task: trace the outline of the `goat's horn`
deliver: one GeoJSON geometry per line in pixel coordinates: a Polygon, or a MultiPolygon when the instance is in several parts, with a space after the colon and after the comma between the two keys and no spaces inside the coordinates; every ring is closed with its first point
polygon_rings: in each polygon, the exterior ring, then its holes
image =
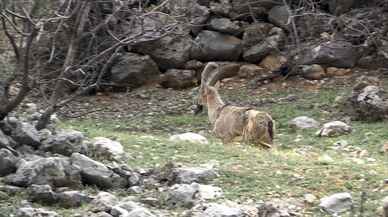
{"type": "Polygon", "coordinates": [[[202,70],[201,79],[201,85],[205,84],[206,82],[206,85],[209,81],[209,77],[211,72],[216,68],[218,68],[218,64],[214,62],[209,62],[205,67],[203,71],[202,70]]]}

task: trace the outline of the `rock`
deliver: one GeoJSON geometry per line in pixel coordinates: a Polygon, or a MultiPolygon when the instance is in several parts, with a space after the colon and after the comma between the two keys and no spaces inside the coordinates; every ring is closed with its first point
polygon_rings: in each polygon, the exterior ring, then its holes
{"type": "Polygon", "coordinates": [[[247,50],[244,51],[243,56],[244,60],[253,63],[259,63],[268,55],[272,52],[277,51],[279,46],[282,39],[279,35],[275,35],[267,38],[260,43],[253,46],[247,50]]]}
{"type": "Polygon", "coordinates": [[[120,56],[111,69],[110,77],[110,81],[114,83],[118,86],[123,87],[136,88],[159,78],[160,72],[156,63],[152,60],[150,56],[146,55],[141,55],[133,53],[127,53],[120,56]]]}
{"type": "Polygon", "coordinates": [[[211,1],[210,4],[210,11],[215,14],[221,16],[223,16],[228,17],[232,10],[232,6],[230,2],[230,0],[220,0],[219,2],[211,1]]]}
{"type": "Polygon", "coordinates": [[[31,146],[35,148],[39,147],[41,145],[40,140],[39,134],[35,127],[28,123],[24,122],[17,122],[15,127],[12,131],[11,136],[13,140],[19,144],[23,144],[31,146]]]}
{"type": "Polygon", "coordinates": [[[241,78],[250,78],[254,77],[258,75],[264,74],[266,71],[265,69],[257,65],[253,64],[245,64],[241,66],[238,72],[238,76],[241,78]]]}
{"type": "Polygon", "coordinates": [[[186,133],[174,135],[169,138],[170,141],[177,142],[186,142],[202,144],[209,144],[208,140],[203,136],[195,133],[189,133],[191,132],[187,133],[186,133]]]}
{"type": "Polygon", "coordinates": [[[223,196],[223,192],[221,188],[210,185],[205,185],[194,183],[190,184],[193,185],[197,185],[198,187],[198,198],[202,200],[209,200],[218,198],[222,196],[223,196]]]}
{"type": "Polygon", "coordinates": [[[290,128],[295,129],[304,129],[319,128],[320,124],[320,123],[313,119],[309,117],[305,116],[300,116],[291,120],[288,124],[290,128]]]}
{"type": "Polygon", "coordinates": [[[201,183],[207,183],[212,180],[219,176],[215,168],[208,166],[210,167],[178,167],[173,169],[171,176],[174,177],[170,180],[173,180],[173,183],[184,183],[189,184],[194,182],[201,183]]]}
{"type": "Polygon", "coordinates": [[[3,201],[5,201],[9,199],[9,194],[5,192],[1,191],[0,192],[0,202],[3,201]]]}
{"type": "Polygon", "coordinates": [[[192,38],[188,35],[181,35],[177,36],[171,35],[162,38],[158,40],[149,42],[141,43],[135,46],[134,48],[137,52],[149,55],[157,64],[162,70],[166,70],[176,68],[182,68],[189,59],[190,57],[190,51],[192,44],[192,38]]]}
{"type": "Polygon", "coordinates": [[[162,74],[162,79],[161,85],[166,88],[181,89],[193,87],[197,85],[197,81],[196,72],[193,70],[191,70],[169,69],[165,74],[162,74]]]}
{"type": "Polygon", "coordinates": [[[328,0],[329,4],[329,8],[330,12],[337,16],[342,14],[350,10],[354,4],[355,2],[355,0],[328,0]]]}
{"type": "Polygon", "coordinates": [[[234,62],[217,62],[217,63],[219,66],[220,74],[219,72],[219,77],[215,78],[218,82],[219,81],[223,79],[233,77],[238,75],[238,72],[240,68],[240,63],[234,62]]]}
{"type": "Polygon", "coordinates": [[[352,68],[356,63],[358,58],[355,49],[351,43],[344,41],[328,41],[330,42],[325,42],[319,45],[306,50],[302,55],[301,65],[306,65],[319,64],[319,65],[335,67],[342,68],[352,68]]]}
{"type": "Polygon", "coordinates": [[[351,96],[347,98],[343,105],[344,112],[351,114],[354,120],[373,121],[380,121],[388,118],[388,95],[386,91],[380,87],[371,85],[367,86],[369,84],[362,84],[358,83],[353,89],[351,96]]]}
{"type": "Polygon", "coordinates": [[[251,19],[251,14],[254,14],[256,19],[261,20],[262,20],[267,17],[268,14],[267,14],[270,9],[277,5],[281,5],[282,3],[281,2],[273,1],[262,1],[248,0],[250,1],[242,0],[230,0],[232,5],[232,10],[230,16],[234,19],[240,19],[247,20],[251,19]]]}
{"type": "Polygon", "coordinates": [[[105,212],[99,212],[97,213],[90,213],[89,215],[89,213],[85,216],[82,217],[111,217],[113,216],[105,212]]]}
{"type": "Polygon", "coordinates": [[[18,194],[24,191],[24,188],[16,187],[17,186],[5,185],[0,185],[0,191],[3,192],[7,193],[9,195],[13,195],[18,194]]]}
{"type": "Polygon", "coordinates": [[[25,162],[20,165],[17,170],[15,174],[8,175],[4,181],[5,183],[22,187],[27,187],[33,184],[42,185],[49,185],[55,187],[75,187],[80,186],[81,183],[80,170],[72,166],[67,158],[55,157],[50,157],[48,158],[41,158],[34,160],[25,162]]]}
{"type": "Polygon", "coordinates": [[[271,54],[267,56],[260,62],[260,64],[259,65],[265,68],[270,71],[274,71],[277,70],[287,61],[285,57],[279,55],[275,55],[271,54]]]}
{"type": "Polygon", "coordinates": [[[120,161],[125,159],[125,152],[123,147],[120,142],[111,140],[111,139],[106,138],[102,137],[95,137],[94,139],[93,137],[89,150],[91,156],[98,158],[110,160],[120,161]]]}
{"type": "Polygon", "coordinates": [[[209,28],[215,31],[223,33],[237,36],[241,34],[242,33],[241,28],[237,23],[238,22],[232,22],[230,19],[226,18],[214,18],[210,21],[210,25],[209,28]]]}
{"type": "Polygon", "coordinates": [[[181,207],[190,208],[194,206],[198,199],[198,196],[199,190],[197,185],[190,184],[192,185],[186,184],[175,184],[168,190],[165,202],[166,202],[166,205],[170,208],[176,208],[181,207]]]}
{"type": "Polygon", "coordinates": [[[57,213],[53,211],[49,211],[45,209],[41,208],[36,208],[26,207],[22,207],[24,208],[19,208],[16,213],[16,217],[61,217],[57,213]]]}
{"type": "Polygon", "coordinates": [[[242,52],[242,45],[241,40],[233,36],[227,35],[212,31],[205,30],[200,32],[196,38],[191,50],[191,58],[202,61],[233,61],[238,60],[242,52]]]}
{"type": "Polygon", "coordinates": [[[112,208],[111,212],[112,216],[117,217],[123,216],[134,217],[157,217],[149,211],[149,210],[137,203],[129,200],[124,200],[117,205],[112,208]]]}
{"type": "Polygon", "coordinates": [[[205,204],[204,207],[201,207],[201,211],[192,216],[196,217],[245,217],[246,215],[242,209],[237,207],[232,207],[222,204],[211,203],[209,204],[205,204]]]}
{"type": "Polygon", "coordinates": [[[279,27],[286,29],[288,29],[289,23],[289,19],[290,15],[287,6],[274,6],[268,13],[268,20],[272,23],[279,27]]]}
{"type": "Polygon", "coordinates": [[[326,77],[326,73],[323,67],[317,64],[312,64],[314,65],[303,65],[299,67],[301,67],[302,75],[305,79],[312,80],[320,80],[326,77]]]}
{"type": "Polygon", "coordinates": [[[30,185],[32,186],[28,187],[28,196],[29,200],[33,202],[37,202],[50,205],[57,203],[57,197],[56,193],[52,191],[52,189],[50,185],[30,185]]]}
{"type": "Polygon", "coordinates": [[[101,162],[95,161],[84,155],[77,153],[73,153],[71,157],[72,165],[81,171],[82,180],[84,184],[93,185],[103,189],[113,188],[120,187],[124,187],[129,184],[125,179],[116,174],[110,170],[103,164],[101,162]]]}
{"type": "Polygon", "coordinates": [[[110,212],[110,211],[112,208],[114,206],[119,202],[117,197],[107,192],[99,192],[94,198],[91,202],[90,206],[91,208],[90,209],[94,212],[110,212]]]}
{"type": "Polygon", "coordinates": [[[57,194],[58,204],[62,207],[68,208],[75,207],[79,207],[92,201],[92,198],[85,194],[78,191],[65,191],[57,194]]]}
{"type": "Polygon", "coordinates": [[[168,8],[170,12],[170,16],[176,16],[175,20],[176,19],[189,24],[188,26],[193,34],[196,35],[200,31],[201,31],[204,25],[208,19],[210,15],[210,13],[209,9],[205,6],[198,4],[198,0],[172,0],[167,3],[167,8],[168,8]]]}
{"type": "Polygon", "coordinates": [[[383,198],[382,203],[382,209],[383,215],[381,216],[385,217],[388,217],[388,197],[384,197],[386,198],[383,198]]]}
{"type": "Polygon", "coordinates": [[[325,197],[320,200],[320,202],[319,207],[331,214],[335,215],[348,211],[352,208],[353,204],[352,197],[349,193],[339,193],[329,196],[325,197]]]}
{"type": "Polygon", "coordinates": [[[243,37],[243,46],[244,50],[247,50],[253,46],[258,44],[262,42],[268,35],[269,37],[269,33],[273,27],[273,25],[272,24],[261,22],[263,23],[257,23],[251,24],[246,27],[245,26],[243,37]]]}
{"type": "Polygon", "coordinates": [[[58,133],[54,135],[50,136],[46,140],[42,142],[43,144],[41,147],[42,150],[60,154],[67,156],[69,156],[73,153],[84,153],[86,152],[86,148],[83,143],[84,137],[83,133],[75,130],[66,130],[58,133]]]}
{"type": "Polygon", "coordinates": [[[326,75],[329,76],[343,76],[348,75],[352,73],[351,69],[338,68],[334,67],[328,67],[326,70],[326,75]]]}
{"type": "Polygon", "coordinates": [[[315,195],[311,194],[305,194],[304,197],[304,201],[310,204],[313,204],[317,199],[317,197],[315,195]]]}
{"type": "Polygon", "coordinates": [[[351,133],[352,131],[352,127],[343,122],[339,121],[334,121],[324,124],[323,126],[317,133],[318,136],[324,136],[326,137],[337,136],[351,133]]]}
{"type": "Polygon", "coordinates": [[[0,177],[8,175],[15,172],[17,168],[17,163],[19,159],[15,156],[12,153],[12,152],[7,149],[0,149],[0,177]]]}
{"type": "Polygon", "coordinates": [[[13,144],[12,139],[8,136],[0,129],[0,148],[4,148],[9,149],[13,144]]]}

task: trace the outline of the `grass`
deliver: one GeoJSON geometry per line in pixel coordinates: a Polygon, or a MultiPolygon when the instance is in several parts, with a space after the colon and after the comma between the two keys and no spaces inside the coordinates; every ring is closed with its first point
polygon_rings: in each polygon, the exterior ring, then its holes
{"type": "MultiPolygon", "coordinates": [[[[291,93],[278,93],[268,97],[280,98],[294,93],[297,97],[296,102],[281,102],[263,106],[263,109],[268,109],[278,123],[278,135],[275,142],[282,145],[277,150],[269,152],[252,146],[230,145],[223,145],[218,140],[212,139],[211,145],[200,145],[170,142],[168,138],[171,133],[170,129],[178,129],[178,131],[187,131],[207,129],[206,116],[194,117],[189,115],[175,116],[162,116],[152,121],[152,125],[141,125],[145,128],[159,126],[153,129],[143,129],[147,133],[131,132],[125,130],[133,125],[139,126],[139,122],[121,120],[119,125],[127,128],[118,128],[116,122],[71,121],[63,123],[67,127],[71,127],[85,132],[90,136],[104,136],[118,139],[126,148],[132,157],[128,164],[134,167],[148,167],[162,165],[170,160],[192,165],[207,163],[212,159],[219,163],[221,176],[214,182],[224,189],[226,198],[231,200],[244,201],[249,199],[260,200],[266,200],[276,198],[293,198],[300,199],[309,192],[319,198],[338,192],[351,192],[357,206],[361,192],[367,192],[368,198],[365,207],[365,216],[376,216],[376,210],[385,193],[382,182],[388,175],[386,156],[380,152],[381,145],[388,140],[388,134],[386,130],[386,123],[373,123],[353,122],[352,126],[354,130],[352,134],[331,138],[322,138],[315,136],[315,130],[299,131],[291,131],[287,126],[288,120],[301,115],[306,115],[321,121],[327,121],[331,119],[338,90],[324,89],[319,92],[291,93]],[[342,149],[335,149],[335,143],[340,141],[349,145],[342,149]],[[367,156],[359,157],[360,152],[367,156]]],[[[302,216],[325,216],[315,205],[307,205],[302,216]]],[[[229,99],[235,99],[256,100],[243,92],[236,95],[229,95],[229,99]]]]}
{"type": "MultiPolygon", "coordinates": [[[[125,147],[131,158],[127,164],[133,167],[152,167],[162,165],[170,161],[178,162],[189,165],[196,165],[217,161],[220,169],[220,177],[215,180],[214,184],[222,187],[225,193],[225,198],[236,201],[281,199],[292,198],[302,202],[305,194],[310,193],[319,198],[338,192],[350,192],[353,196],[357,209],[359,205],[361,191],[367,193],[364,216],[377,216],[377,210],[381,200],[387,192],[381,182],[388,177],[386,156],[380,152],[382,145],[388,141],[387,123],[374,123],[352,122],[353,133],[333,138],[320,138],[315,135],[315,130],[291,131],[286,123],[293,118],[302,115],[310,116],[322,122],[335,120],[335,99],[339,92],[349,92],[345,89],[336,90],[330,89],[323,89],[315,92],[302,92],[298,90],[287,92],[280,92],[266,96],[267,98],[282,99],[290,95],[294,95],[295,99],[291,101],[276,100],[272,103],[263,104],[260,109],[270,111],[277,123],[277,130],[276,143],[281,146],[275,151],[265,151],[257,147],[240,145],[223,145],[216,139],[209,136],[211,143],[207,145],[202,145],[186,143],[175,143],[168,140],[169,136],[175,133],[188,131],[197,132],[208,128],[207,118],[205,114],[198,116],[186,115],[167,115],[154,117],[150,119],[114,120],[74,120],[63,122],[60,127],[78,129],[90,137],[101,136],[119,140],[125,147]],[[334,144],[339,142],[348,144],[344,147],[340,148],[334,144]]],[[[228,100],[249,102],[257,100],[254,95],[250,95],[243,90],[239,92],[225,91],[224,94],[228,95],[228,100]]],[[[318,200],[313,204],[306,204],[302,212],[302,216],[327,216],[317,208],[318,200]]],[[[65,216],[71,216],[71,210],[59,210],[65,216]]]]}

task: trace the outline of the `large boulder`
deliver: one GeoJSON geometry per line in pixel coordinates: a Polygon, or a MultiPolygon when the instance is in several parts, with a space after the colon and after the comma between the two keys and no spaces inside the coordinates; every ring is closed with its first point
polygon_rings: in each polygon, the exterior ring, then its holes
{"type": "Polygon", "coordinates": [[[103,189],[106,189],[116,187],[124,187],[129,183],[125,179],[116,174],[111,170],[109,169],[103,164],[101,162],[95,161],[84,155],[77,153],[72,153],[71,159],[72,165],[81,171],[82,180],[84,184],[93,185],[103,189]]]}
{"type": "Polygon", "coordinates": [[[126,156],[126,154],[122,145],[120,142],[116,141],[103,137],[97,137],[93,138],[90,144],[88,149],[89,155],[90,155],[99,159],[113,160],[118,161],[124,160],[126,156]]]}
{"type": "Polygon", "coordinates": [[[288,24],[289,18],[290,16],[289,11],[287,6],[281,5],[283,6],[276,6],[272,8],[269,12],[268,16],[268,20],[272,23],[279,27],[286,29],[288,29],[289,23],[288,24]]]}
{"type": "Polygon", "coordinates": [[[168,35],[158,40],[139,44],[134,47],[137,52],[149,55],[158,65],[162,70],[166,70],[176,68],[182,68],[187,61],[189,60],[190,56],[190,51],[192,44],[192,38],[188,35],[168,35]]]}
{"type": "Polygon", "coordinates": [[[320,124],[319,122],[312,118],[305,116],[300,116],[298,117],[297,117],[288,122],[289,127],[293,129],[312,129],[319,128],[320,124]]]}
{"type": "Polygon", "coordinates": [[[8,175],[15,172],[17,168],[17,163],[19,159],[15,156],[14,156],[12,152],[7,149],[0,149],[0,177],[8,175]]]}
{"type": "Polygon", "coordinates": [[[21,145],[27,145],[31,146],[35,148],[39,147],[41,145],[40,140],[39,133],[34,126],[30,124],[25,122],[21,122],[17,120],[14,122],[10,124],[13,125],[13,128],[10,135],[12,139],[16,142],[21,145]]]}
{"type": "Polygon", "coordinates": [[[193,34],[197,34],[201,30],[208,19],[210,15],[210,11],[205,5],[209,5],[209,2],[204,3],[203,0],[172,0],[168,1],[166,6],[168,9],[170,15],[175,16],[177,20],[181,21],[188,24],[187,26],[193,34]]]}
{"type": "Polygon", "coordinates": [[[352,68],[356,64],[358,57],[357,53],[355,49],[351,43],[344,41],[329,41],[331,42],[326,42],[314,47],[308,49],[303,52],[302,57],[302,62],[301,60],[302,65],[308,65],[317,64],[329,67],[329,66],[341,68],[352,68]]]}
{"type": "Polygon", "coordinates": [[[255,45],[244,51],[243,57],[245,61],[253,63],[259,63],[268,55],[273,52],[277,51],[279,47],[282,40],[282,37],[279,35],[274,35],[265,39],[261,42],[255,45]]]}
{"type": "Polygon", "coordinates": [[[133,53],[128,53],[121,55],[113,65],[111,69],[110,77],[110,81],[116,85],[122,87],[136,88],[141,86],[151,81],[155,80],[159,78],[160,72],[156,63],[152,60],[150,56],[146,55],[141,55],[133,53]]]}
{"type": "Polygon", "coordinates": [[[355,120],[370,121],[378,121],[388,119],[388,95],[386,91],[380,87],[372,85],[369,85],[364,87],[360,87],[361,84],[354,86],[351,96],[347,98],[344,104],[344,110],[352,116],[355,120]]]}
{"type": "Polygon", "coordinates": [[[252,13],[258,20],[262,19],[265,19],[267,16],[270,9],[277,5],[281,5],[283,1],[270,1],[242,0],[230,0],[232,5],[232,12],[231,10],[230,16],[234,19],[241,19],[248,20],[252,18],[252,13]]]}
{"type": "Polygon", "coordinates": [[[165,72],[167,73],[162,74],[161,78],[162,82],[160,83],[163,87],[177,89],[182,89],[192,87],[196,85],[197,84],[196,71],[192,70],[171,69],[167,71],[165,72]]]}
{"type": "Polygon", "coordinates": [[[236,21],[232,22],[230,19],[226,18],[214,18],[210,21],[209,28],[215,31],[227,34],[234,35],[238,36],[239,35],[242,33],[241,28],[236,21]]]}
{"type": "Polygon", "coordinates": [[[76,187],[81,185],[80,170],[72,166],[68,158],[54,157],[47,158],[41,158],[34,160],[21,163],[17,170],[15,174],[12,174],[6,177],[4,181],[5,183],[22,187],[26,187],[33,184],[42,185],[46,184],[55,187],[76,187]]]}
{"type": "Polygon", "coordinates": [[[91,202],[90,207],[91,211],[96,212],[110,212],[110,211],[114,205],[115,206],[119,201],[118,198],[114,195],[110,193],[106,192],[99,192],[94,198],[91,202]]]}
{"type": "Polygon", "coordinates": [[[240,39],[236,37],[212,31],[205,30],[201,32],[196,38],[193,46],[191,50],[191,57],[198,60],[203,61],[233,61],[238,60],[242,52],[242,44],[240,39]]]}
{"type": "Polygon", "coordinates": [[[15,216],[18,217],[59,217],[61,216],[57,213],[53,211],[49,211],[45,209],[41,208],[23,207],[18,209],[15,216]]]}
{"type": "Polygon", "coordinates": [[[269,34],[269,33],[274,26],[272,24],[263,22],[258,22],[260,23],[254,23],[249,25],[244,28],[243,40],[243,44],[244,50],[246,50],[259,43],[263,41],[269,34]]]}
{"type": "Polygon", "coordinates": [[[322,127],[317,133],[318,136],[327,137],[338,136],[348,134],[352,132],[352,127],[345,123],[341,121],[334,121],[326,123],[322,126],[322,127]]]}
{"type": "Polygon", "coordinates": [[[319,207],[320,207],[327,212],[333,215],[337,216],[337,215],[342,213],[351,209],[353,205],[352,196],[348,193],[338,193],[322,198],[320,201],[319,207]]]}
{"type": "Polygon", "coordinates": [[[86,148],[83,144],[84,137],[83,133],[78,131],[72,130],[66,130],[58,133],[54,135],[48,136],[48,138],[42,142],[43,144],[41,147],[42,150],[60,154],[67,156],[69,156],[73,153],[84,153],[86,152],[86,148]]]}
{"type": "Polygon", "coordinates": [[[110,213],[115,217],[127,216],[130,217],[156,217],[154,214],[140,204],[132,201],[130,198],[125,198],[124,200],[120,202],[111,209],[110,213]]]}

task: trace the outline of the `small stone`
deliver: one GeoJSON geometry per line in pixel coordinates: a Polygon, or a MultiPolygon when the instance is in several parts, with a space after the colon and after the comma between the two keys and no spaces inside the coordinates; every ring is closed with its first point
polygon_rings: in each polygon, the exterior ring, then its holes
{"type": "Polygon", "coordinates": [[[335,215],[348,211],[352,208],[353,204],[352,197],[349,193],[339,193],[329,196],[325,197],[320,200],[320,202],[319,207],[320,207],[327,212],[331,214],[335,215]]]}
{"type": "Polygon", "coordinates": [[[107,192],[99,192],[91,202],[90,206],[92,211],[95,212],[109,212],[113,206],[115,206],[118,202],[118,200],[116,196],[107,192]]]}
{"type": "Polygon", "coordinates": [[[185,133],[171,136],[169,139],[170,141],[177,142],[188,142],[202,144],[207,144],[209,143],[207,139],[203,136],[198,134],[189,132],[190,133],[185,133]]]}
{"type": "Polygon", "coordinates": [[[304,129],[319,128],[320,124],[320,123],[312,118],[305,116],[300,116],[291,120],[288,124],[290,128],[295,129],[304,129]]]}
{"type": "Polygon", "coordinates": [[[328,76],[343,76],[348,75],[352,73],[351,69],[341,68],[332,67],[328,67],[326,70],[327,77],[328,76]]]}
{"type": "Polygon", "coordinates": [[[19,208],[16,213],[16,217],[60,217],[56,212],[52,211],[50,211],[40,208],[22,207],[24,208],[19,208]]]}
{"type": "Polygon", "coordinates": [[[323,137],[327,137],[338,136],[351,133],[352,131],[352,127],[347,124],[343,122],[339,121],[334,121],[324,124],[323,126],[317,133],[317,135],[323,137]]]}
{"type": "Polygon", "coordinates": [[[317,199],[317,197],[315,195],[311,194],[305,194],[304,197],[304,201],[308,203],[313,204],[317,199]]]}

